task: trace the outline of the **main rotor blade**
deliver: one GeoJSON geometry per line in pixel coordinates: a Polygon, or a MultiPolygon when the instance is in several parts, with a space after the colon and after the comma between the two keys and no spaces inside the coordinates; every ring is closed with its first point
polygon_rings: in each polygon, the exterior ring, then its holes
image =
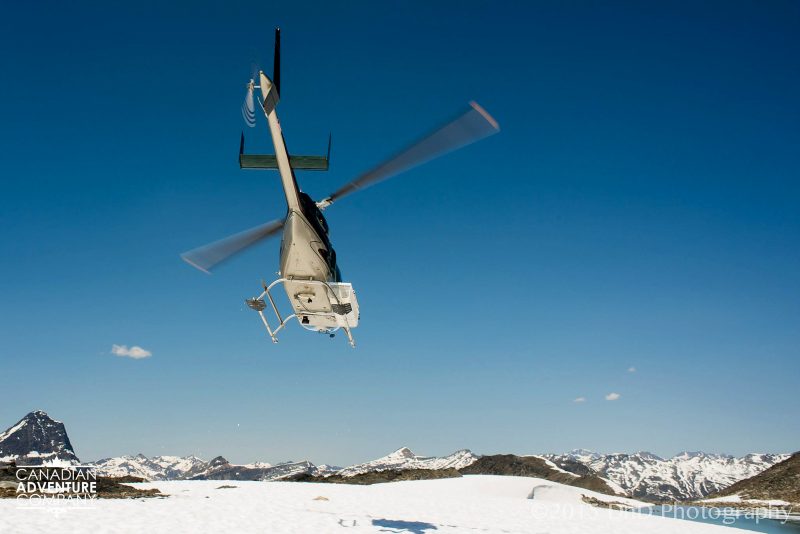
{"type": "Polygon", "coordinates": [[[248,247],[279,232],[283,227],[284,223],[282,219],[266,223],[189,251],[181,254],[181,258],[192,266],[210,274],[210,269],[248,247]]]}
{"type": "Polygon", "coordinates": [[[499,131],[499,125],[484,109],[475,102],[471,102],[468,110],[455,119],[405,149],[398,154],[352,181],[318,203],[319,208],[324,208],[340,198],[378,182],[384,180],[418,165],[496,133],[499,131]]]}

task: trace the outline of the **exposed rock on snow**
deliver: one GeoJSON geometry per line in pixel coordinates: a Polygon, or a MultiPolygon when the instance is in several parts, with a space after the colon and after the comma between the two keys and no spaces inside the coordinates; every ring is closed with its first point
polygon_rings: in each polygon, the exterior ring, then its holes
{"type": "Polygon", "coordinates": [[[304,474],[291,477],[291,481],[304,482],[337,483],[361,485],[367,485],[390,482],[394,482],[416,480],[428,480],[446,478],[455,478],[463,476],[458,470],[451,468],[445,469],[414,469],[373,471],[361,473],[356,475],[344,476],[337,474],[326,476],[315,476],[304,474]]]}

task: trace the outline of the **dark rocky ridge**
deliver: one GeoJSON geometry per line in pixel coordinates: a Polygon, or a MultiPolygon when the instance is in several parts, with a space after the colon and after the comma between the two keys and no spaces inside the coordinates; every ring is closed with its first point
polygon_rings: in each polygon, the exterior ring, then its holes
{"type": "Polygon", "coordinates": [[[351,476],[333,475],[319,476],[303,473],[287,478],[287,481],[353,484],[364,485],[398,481],[450,478],[476,474],[534,477],[614,496],[618,495],[602,479],[585,467],[586,474],[574,476],[555,469],[544,460],[537,457],[523,457],[509,454],[484,456],[468,466],[460,469],[414,469],[374,471],[351,476]]]}
{"type": "MultiPolygon", "coordinates": [[[[96,482],[96,498],[131,498],[164,497],[157,489],[141,489],[130,486],[129,483],[143,482],[143,479],[135,477],[120,477],[114,478],[98,476],[96,482]]],[[[15,462],[8,463],[0,463],[0,498],[17,498],[17,486],[19,482],[16,477],[16,472],[17,466],[15,462]]]]}
{"type": "Polygon", "coordinates": [[[460,470],[461,474],[474,474],[520,476],[535,477],[545,479],[550,481],[582,488],[610,495],[619,495],[611,489],[605,481],[587,468],[585,474],[575,476],[559,471],[540,458],[529,456],[518,456],[510,454],[482,456],[474,463],[460,470]]]}
{"type": "Polygon", "coordinates": [[[462,477],[461,473],[457,470],[452,468],[446,469],[422,469],[388,470],[368,472],[350,476],[335,475],[325,476],[316,476],[305,473],[297,475],[287,479],[286,481],[301,482],[337,483],[344,484],[367,485],[389,482],[415,480],[424,480],[462,477]]]}

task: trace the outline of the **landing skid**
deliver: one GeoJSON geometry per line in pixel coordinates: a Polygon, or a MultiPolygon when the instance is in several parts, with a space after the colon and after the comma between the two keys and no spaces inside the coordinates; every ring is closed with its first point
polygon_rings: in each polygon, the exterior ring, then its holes
{"type": "MultiPolygon", "coordinates": [[[[278,343],[277,333],[281,331],[292,318],[297,319],[298,323],[305,329],[325,333],[332,334],[340,328],[347,334],[349,345],[355,349],[355,343],[351,329],[357,325],[357,303],[351,289],[352,299],[352,304],[341,299],[338,291],[332,286],[345,285],[313,280],[302,280],[294,278],[279,278],[264,288],[263,292],[256,298],[246,300],[247,305],[258,313],[273,343],[278,343]],[[356,318],[356,323],[352,324],[345,313],[337,313],[333,311],[314,311],[306,310],[302,311],[303,320],[295,312],[283,318],[270,291],[277,285],[284,284],[288,282],[301,282],[305,285],[313,286],[325,289],[332,306],[342,310],[355,308],[356,318]],[[308,326],[309,318],[316,317],[334,321],[336,326],[328,328],[313,328],[308,326]],[[266,305],[265,296],[268,300],[279,324],[276,328],[272,328],[264,312],[266,305]]],[[[295,300],[300,302],[299,295],[295,295],[295,300]]]]}

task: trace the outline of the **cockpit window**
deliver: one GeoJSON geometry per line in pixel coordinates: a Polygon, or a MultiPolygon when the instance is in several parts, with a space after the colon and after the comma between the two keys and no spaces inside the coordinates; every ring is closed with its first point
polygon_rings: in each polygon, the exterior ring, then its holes
{"type": "Polygon", "coordinates": [[[327,237],[329,230],[328,224],[322,213],[308,194],[300,192],[301,207],[306,218],[313,224],[318,224],[320,228],[327,237]]]}

